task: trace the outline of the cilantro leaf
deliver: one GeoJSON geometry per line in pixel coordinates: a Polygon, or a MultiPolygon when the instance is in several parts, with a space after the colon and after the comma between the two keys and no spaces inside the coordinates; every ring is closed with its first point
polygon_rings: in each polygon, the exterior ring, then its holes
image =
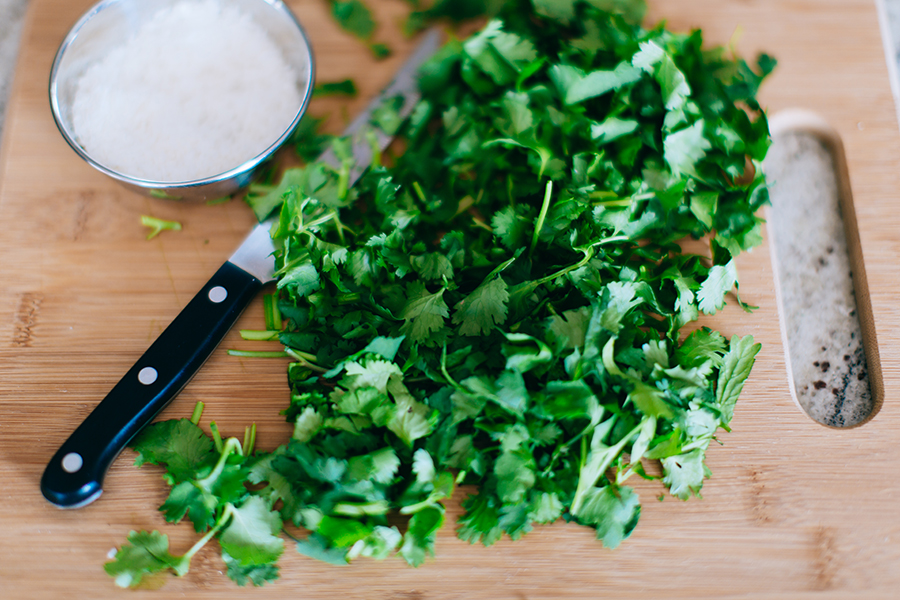
{"type": "Polygon", "coordinates": [[[293,265],[282,275],[277,284],[278,289],[288,289],[290,293],[296,297],[303,297],[318,289],[320,285],[319,275],[314,265],[310,262],[302,262],[293,265]]]}
{"type": "Polygon", "coordinates": [[[336,20],[344,30],[362,39],[369,39],[375,30],[376,24],[370,10],[364,3],[359,0],[331,0],[332,14],[336,20]]]}
{"type": "Polygon", "coordinates": [[[574,19],[576,14],[575,10],[576,0],[534,0],[534,6],[537,14],[567,23],[574,19]]]}
{"type": "Polygon", "coordinates": [[[554,522],[563,515],[564,505],[556,493],[539,492],[532,502],[531,510],[529,516],[533,522],[544,524],[554,522]]]}
{"type": "Polygon", "coordinates": [[[319,431],[325,425],[325,420],[313,406],[306,406],[295,418],[292,439],[302,442],[310,441],[319,431]]]}
{"type": "Polygon", "coordinates": [[[386,558],[392,554],[400,544],[403,538],[398,529],[394,527],[376,526],[370,535],[362,540],[358,541],[347,553],[347,561],[353,560],[358,556],[369,557],[380,560],[386,558]]]}
{"type": "Polygon", "coordinates": [[[275,451],[258,457],[253,464],[249,467],[247,481],[252,484],[257,485],[265,483],[266,485],[258,490],[259,497],[265,499],[270,507],[281,501],[282,505],[281,512],[285,520],[293,520],[301,506],[301,500],[295,492],[291,481],[286,475],[275,468],[275,461],[286,454],[283,446],[275,451]]]}
{"type": "Polygon", "coordinates": [[[186,571],[190,560],[170,554],[168,537],[156,531],[150,532],[143,531],[139,532],[131,531],[128,536],[127,541],[117,552],[113,560],[105,564],[104,568],[109,575],[115,578],[116,584],[120,587],[136,587],[148,575],[171,569],[181,576],[186,571]]]}
{"type": "Polygon", "coordinates": [[[724,265],[716,265],[711,268],[708,276],[701,285],[698,295],[700,310],[707,314],[713,314],[725,306],[725,295],[731,291],[737,281],[737,274],[735,265],[733,260],[724,265]]]}
{"type": "Polygon", "coordinates": [[[495,212],[491,223],[494,234],[498,236],[505,247],[512,250],[522,247],[530,232],[533,219],[528,218],[515,208],[511,206],[507,206],[495,212]]]}
{"type": "Polygon", "coordinates": [[[355,82],[351,79],[344,79],[344,80],[328,82],[317,82],[313,91],[313,97],[332,96],[336,95],[341,96],[355,97],[358,92],[355,82]]]}
{"type": "Polygon", "coordinates": [[[535,466],[532,457],[526,452],[517,450],[502,453],[495,463],[494,472],[497,479],[497,491],[499,499],[505,504],[513,504],[521,502],[536,482],[535,466]]]}
{"type": "MultiPolygon", "coordinates": [[[[378,483],[385,484],[391,483],[395,477],[401,464],[400,460],[392,448],[386,447],[365,455],[353,457],[348,464],[348,472],[355,480],[363,480],[370,479],[378,483]]],[[[420,449],[416,453],[425,451],[420,449]]]]}
{"type": "Polygon", "coordinates": [[[671,419],[675,414],[673,408],[665,400],[665,396],[663,392],[655,388],[639,382],[629,394],[628,397],[643,414],[653,417],[671,419]]]}
{"type": "Polygon", "coordinates": [[[722,413],[722,420],[727,425],[731,420],[735,404],[749,375],[755,361],[755,357],[761,349],[761,344],[755,343],[752,335],[742,337],[734,336],[730,343],[730,349],[723,359],[723,364],[719,374],[716,390],[716,402],[722,413]]]}
{"type": "Polygon", "coordinates": [[[608,549],[614,549],[631,534],[638,522],[641,509],[637,493],[629,487],[617,487],[608,485],[601,488],[593,488],[587,493],[583,508],[579,515],[579,522],[595,526],[597,533],[597,537],[608,549]]]}
{"type": "Polygon", "coordinates": [[[709,474],[708,468],[703,464],[704,452],[700,447],[683,454],[663,458],[661,462],[664,472],[663,483],[669,487],[672,495],[686,501],[693,494],[698,496],[704,480],[709,474]]]}
{"type": "Polygon", "coordinates": [[[190,479],[193,473],[209,463],[210,459],[214,459],[212,454],[213,442],[200,428],[188,419],[180,419],[154,423],[141,432],[132,443],[132,447],[138,454],[134,466],[141,466],[145,463],[166,465],[166,481],[171,485],[190,479]]]}
{"type": "Polygon", "coordinates": [[[160,509],[165,515],[168,522],[180,522],[188,513],[196,531],[204,531],[214,523],[218,506],[218,500],[212,492],[190,481],[185,481],[174,487],[160,509]]]}
{"type": "Polygon", "coordinates": [[[496,85],[503,85],[515,81],[518,71],[537,57],[536,50],[532,42],[504,29],[502,21],[492,20],[481,31],[467,40],[463,45],[464,51],[478,69],[490,77],[496,85]]]}
{"type": "Polygon", "coordinates": [[[586,307],[576,310],[564,311],[561,315],[553,315],[548,322],[547,327],[552,336],[557,342],[557,348],[570,349],[579,348],[584,345],[588,322],[590,318],[590,313],[586,307]]]}
{"type": "Polygon", "coordinates": [[[179,522],[186,514],[198,532],[204,531],[215,523],[220,503],[234,502],[246,493],[243,483],[247,474],[240,465],[223,464],[221,468],[204,477],[181,482],[173,487],[167,499],[159,509],[165,513],[168,522],[179,522]]]}
{"type": "Polygon", "coordinates": [[[488,333],[496,326],[504,324],[507,314],[507,304],[509,297],[505,281],[499,277],[495,277],[489,281],[484,282],[456,305],[452,321],[455,325],[460,325],[459,334],[464,335],[482,335],[488,333]]]}
{"type": "Polygon", "coordinates": [[[416,476],[416,481],[420,483],[425,483],[433,481],[436,474],[434,462],[431,456],[424,448],[420,448],[413,454],[413,465],[412,469],[416,476]]]}
{"type": "Polygon", "coordinates": [[[412,341],[417,342],[423,342],[428,340],[430,336],[444,327],[444,319],[449,316],[449,310],[443,299],[444,287],[432,294],[423,284],[416,282],[410,286],[410,291],[408,299],[399,316],[406,321],[400,331],[412,341]]]}
{"type": "Polygon", "coordinates": [[[693,194],[690,200],[690,208],[692,212],[703,225],[708,229],[713,228],[713,219],[717,210],[719,194],[711,191],[704,191],[693,194]]]}
{"type": "Polygon", "coordinates": [[[314,559],[337,566],[345,566],[348,564],[347,557],[348,552],[346,548],[328,546],[327,541],[319,534],[313,533],[305,539],[297,541],[296,548],[299,553],[314,559]]]}
{"type": "Polygon", "coordinates": [[[687,367],[694,367],[710,361],[717,365],[721,364],[722,356],[725,352],[727,341],[721,333],[706,328],[702,328],[691,333],[676,351],[676,356],[679,363],[687,367]]]}
{"type": "Polygon", "coordinates": [[[496,499],[482,492],[475,495],[470,495],[463,503],[464,514],[458,519],[460,527],[457,533],[460,539],[473,543],[481,541],[485,546],[489,546],[499,540],[503,532],[499,522],[499,512],[496,507],[496,499]]]}
{"type": "Polygon", "coordinates": [[[260,496],[250,496],[243,504],[233,510],[230,521],[220,534],[219,541],[224,552],[242,567],[259,566],[274,563],[283,552],[283,540],[277,536],[281,529],[282,522],[278,513],[270,509],[267,503],[260,496]]]}
{"type": "Polygon", "coordinates": [[[381,392],[386,391],[389,380],[395,376],[402,376],[402,372],[396,364],[390,361],[375,359],[369,359],[362,362],[353,361],[344,365],[345,377],[341,380],[341,384],[349,389],[353,389],[370,387],[381,392]]]}
{"type": "Polygon", "coordinates": [[[411,565],[416,566],[421,565],[429,555],[434,555],[435,533],[444,522],[444,512],[442,508],[436,507],[431,507],[414,514],[410,520],[407,531],[403,538],[403,542],[398,553],[411,565]]]}
{"type": "Polygon", "coordinates": [[[222,552],[222,558],[227,570],[227,576],[240,586],[244,586],[249,583],[255,586],[263,586],[265,583],[277,580],[279,576],[279,568],[273,564],[260,564],[242,565],[239,561],[232,557],[224,550],[222,552]]]}
{"type": "Polygon", "coordinates": [[[410,262],[415,272],[419,274],[424,280],[432,280],[453,279],[453,266],[449,259],[443,254],[433,252],[428,254],[412,257],[410,262]]]}
{"type": "Polygon", "coordinates": [[[428,435],[434,430],[437,414],[426,405],[416,400],[400,382],[396,381],[391,384],[390,391],[396,405],[396,411],[387,426],[396,436],[408,446],[412,446],[414,441],[428,435]]]}
{"type": "Polygon", "coordinates": [[[664,141],[664,157],[671,170],[676,176],[687,175],[696,175],[696,164],[705,157],[707,152],[712,146],[704,134],[705,121],[700,119],[688,127],[667,135],[664,141]]]}
{"type": "Polygon", "coordinates": [[[595,123],[591,125],[591,137],[600,145],[608,143],[627,135],[634,133],[638,128],[639,124],[636,120],[628,119],[620,119],[616,117],[609,117],[600,123],[595,123]]]}
{"type": "Polygon", "coordinates": [[[642,70],[626,62],[622,62],[611,70],[598,70],[585,73],[578,68],[566,65],[555,66],[551,72],[551,76],[566,105],[580,104],[584,101],[637,82],[642,77],[642,70]]]}

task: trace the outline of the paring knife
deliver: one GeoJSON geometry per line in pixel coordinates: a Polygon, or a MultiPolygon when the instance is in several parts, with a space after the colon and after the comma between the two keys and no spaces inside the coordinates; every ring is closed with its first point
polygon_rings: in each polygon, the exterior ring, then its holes
{"type": "MultiPolygon", "coordinates": [[[[77,508],[89,504],[101,495],[103,479],[110,465],[131,440],[180,392],[204,363],[263,285],[274,279],[274,247],[269,234],[271,222],[265,221],[256,226],[234,254],[230,257],[58,450],[49,463],[41,479],[41,490],[45,498],[60,508],[77,508]]],[[[356,182],[373,159],[371,141],[358,134],[368,123],[374,111],[383,101],[401,96],[404,100],[400,112],[403,119],[411,113],[419,99],[416,74],[425,61],[436,52],[441,42],[441,33],[436,30],[429,32],[392,81],[346,129],[344,135],[351,137],[355,164],[350,173],[349,186],[356,182]]],[[[318,159],[336,167],[340,160],[329,150],[318,159]]],[[[382,150],[390,143],[391,137],[374,128],[382,150]]]]}

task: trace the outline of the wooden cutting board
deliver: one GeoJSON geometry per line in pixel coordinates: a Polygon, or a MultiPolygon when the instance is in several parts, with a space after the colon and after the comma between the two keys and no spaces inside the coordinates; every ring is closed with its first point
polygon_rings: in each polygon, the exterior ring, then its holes
{"type": "MultiPolygon", "coordinates": [[[[739,259],[742,298],[761,309],[748,316],[733,305],[708,323],[728,335],[752,333],[764,346],[734,417],[733,428],[708,455],[713,475],[703,489],[704,499],[656,501],[661,488],[646,481],[637,486],[645,507],[635,534],[614,552],[603,549],[588,528],[560,523],[538,528],[519,542],[502,541],[489,549],[461,542],[449,524],[438,535],[437,558],[416,570],[399,561],[360,561],[343,569],[318,563],[286,549],[279,582],[259,589],[240,589],[226,578],[214,543],[197,555],[187,577],[169,579],[161,591],[138,591],[131,597],[440,599],[473,598],[894,598],[900,582],[900,314],[897,307],[900,224],[897,208],[900,137],[874,2],[864,0],[651,0],[651,23],[664,17],[676,31],[702,26],[710,43],[727,43],[738,28],[737,49],[748,58],[765,49],[781,61],[776,74],[764,87],[763,100],[771,114],[792,106],[814,110],[837,130],[845,145],[883,374],[884,403],[872,421],[851,430],[826,429],[803,414],[789,394],[769,250],[766,244],[739,259]]],[[[81,510],[59,511],[41,497],[37,483],[53,452],[234,249],[254,220],[241,202],[212,206],[148,199],[123,190],[87,166],[64,143],[51,120],[46,91],[49,68],[58,43],[92,0],[32,0],[0,160],[0,597],[6,599],[110,598],[122,595],[101,567],[131,529],[162,529],[171,536],[173,551],[184,552],[195,537],[188,524],[168,526],[156,510],[167,491],[156,468],[134,469],[130,450],[110,470],[102,499],[81,510]],[[141,213],[183,222],[184,230],[145,241],[141,213]]],[[[214,419],[226,435],[240,435],[251,421],[258,423],[260,448],[271,449],[288,439],[290,429],[278,413],[288,402],[284,361],[232,358],[224,350],[257,347],[231,334],[197,377],[163,414],[168,418],[188,416],[198,399],[207,404],[204,422],[214,419]]],[[[325,0],[295,0],[290,3],[311,34],[321,80],[355,77],[363,95],[356,101],[317,100],[313,112],[332,111],[334,128],[388,80],[409,49],[395,26],[408,5],[400,0],[376,1],[382,28],[376,37],[395,46],[396,57],[376,65],[361,45],[340,32],[328,15],[325,0]]],[[[259,302],[240,319],[240,329],[263,326],[259,302]]],[[[457,517],[463,489],[451,503],[450,523],[457,517]]]]}

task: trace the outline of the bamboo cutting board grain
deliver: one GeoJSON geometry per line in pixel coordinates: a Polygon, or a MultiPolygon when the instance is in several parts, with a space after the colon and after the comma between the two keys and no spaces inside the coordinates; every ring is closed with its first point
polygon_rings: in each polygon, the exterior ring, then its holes
{"type": "MultiPolygon", "coordinates": [[[[637,484],[645,507],[635,534],[614,552],[603,549],[587,528],[560,523],[538,528],[519,542],[503,541],[488,549],[458,541],[450,523],[439,532],[436,558],[417,570],[393,560],[336,568],[301,557],[287,545],[279,581],[258,589],[240,589],[227,579],[213,543],[196,556],[188,576],[169,579],[161,591],[135,591],[134,598],[358,598],[362,599],[613,598],[896,598],[900,560],[900,313],[897,308],[900,220],[897,209],[900,138],[874,3],[868,0],[652,0],[651,23],[665,17],[674,30],[703,27],[708,43],[727,43],[738,28],[737,49],[748,58],[765,49],[781,61],[775,76],[764,86],[763,101],[772,113],[793,106],[817,111],[844,139],[883,375],[884,404],[872,421],[852,430],[834,430],[817,425],[800,411],[789,394],[768,245],[740,258],[741,297],[761,308],[750,316],[732,305],[708,323],[727,335],[752,333],[764,346],[722,446],[711,448],[708,461],[714,475],[703,488],[704,499],[656,501],[661,488],[649,481],[637,484]]],[[[240,201],[214,206],[148,199],[123,190],[84,164],[64,143],[52,122],[45,90],[52,57],[65,33],[92,0],[31,0],[0,163],[0,599],[111,598],[124,595],[101,569],[109,551],[133,529],[161,529],[170,535],[174,552],[184,552],[196,538],[188,524],[168,526],[156,510],[167,492],[157,468],[134,469],[129,450],[111,468],[102,499],[83,509],[63,512],[46,503],[37,488],[41,472],[54,451],[234,249],[254,220],[240,201]],[[185,230],[145,241],[140,214],[182,221],[185,230]]],[[[284,362],[228,357],[225,348],[256,348],[232,332],[196,378],[163,414],[167,418],[188,416],[198,399],[206,403],[205,423],[214,419],[226,435],[240,435],[251,420],[259,424],[259,446],[270,450],[287,439],[291,430],[278,413],[288,402],[284,362]]],[[[354,77],[363,93],[353,102],[316,101],[313,112],[331,111],[334,129],[390,78],[410,46],[402,41],[396,25],[407,4],[399,0],[374,0],[383,26],[376,37],[397,49],[395,58],[375,64],[364,47],[335,28],[323,0],[289,2],[311,35],[322,81],[354,77]]],[[[259,301],[240,319],[239,328],[262,327],[259,301]]],[[[458,490],[448,514],[452,524],[466,490],[458,490]]]]}

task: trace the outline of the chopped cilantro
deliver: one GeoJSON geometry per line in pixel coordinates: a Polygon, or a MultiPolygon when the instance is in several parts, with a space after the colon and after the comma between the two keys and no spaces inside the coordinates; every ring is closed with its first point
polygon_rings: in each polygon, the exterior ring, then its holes
{"type": "Polygon", "coordinates": [[[151,230],[146,239],[149,240],[155,237],[164,230],[180,231],[182,228],[182,224],[176,221],[166,220],[147,215],[141,215],[141,224],[151,229],[151,230]]]}
{"type": "Polygon", "coordinates": [[[354,97],[357,95],[357,89],[353,79],[343,79],[345,80],[330,82],[321,82],[316,84],[313,93],[313,97],[330,96],[336,95],[354,97]]]}
{"type": "MultiPolygon", "coordinates": [[[[374,115],[372,125],[403,138],[405,152],[382,165],[378,160],[352,190],[346,185],[352,159],[347,140],[316,137],[314,120],[294,136],[299,151],[331,143],[342,162],[336,167],[315,163],[287,170],[281,181],[255,185],[246,199],[260,218],[276,215],[277,301],[266,302],[266,337],[284,345],[292,395],[284,416],[294,426],[292,439],[271,452],[252,454],[252,427],[243,441],[204,435],[196,419],[156,423],[135,441],[138,463],[164,464],[171,493],[162,509],[170,522],[188,518],[203,536],[198,545],[217,537],[228,576],[241,585],[273,581],[284,533],[304,555],[336,564],[394,555],[418,566],[430,557],[455,484],[475,484],[477,491],[464,500],[457,531],[462,540],[490,545],[505,535],[518,540],[538,525],[564,519],[592,527],[603,546],[615,549],[639,524],[641,502],[627,480],[634,474],[658,480],[676,499],[698,496],[710,473],[704,457],[719,428],[727,430],[759,349],[751,336],[725,335],[700,326],[684,337],[684,327],[724,308],[739,283],[735,256],[761,242],[759,209],[768,199],[761,164],[769,144],[766,115],[754,98],[775,61],[764,55],[753,68],[719,49],[704,49],[701,31],[684,34],[642,27],[643,0],[512,0],[506,3],[441,1],[412,14],[411,29],[430,19],[492,15],[483,29],[465,41],[452,41],[421,71],[422,100],[405,122],[391,101],[374,115]],[[709,257],[683,254],[677,242],[687,236],[709,240],[709,257]],[[662,474],[652,478],[643,466],[657,460],[662,474]]],[[[120,585],[136,585],[146,573],[186,571],[194,549],[179,557],[170,553],[165,535],[134,532],[107,569],[120,585]]],[[[366,39],[375,27],[359,0],[334,0],[331,7],[344,25],[366,39]]]]}
{"type": "MultiPolygon", "coordinates": [[[[333,17],[343,30],[366,42],[370,41],[375,32],[377,25],[370,8],[361,0],[330,0],[333,17]]],[[[386,58],[392,54],[390,47],[382,43],[369,43],[369,47],[374,57],[379,60],[386,58]]]]}

